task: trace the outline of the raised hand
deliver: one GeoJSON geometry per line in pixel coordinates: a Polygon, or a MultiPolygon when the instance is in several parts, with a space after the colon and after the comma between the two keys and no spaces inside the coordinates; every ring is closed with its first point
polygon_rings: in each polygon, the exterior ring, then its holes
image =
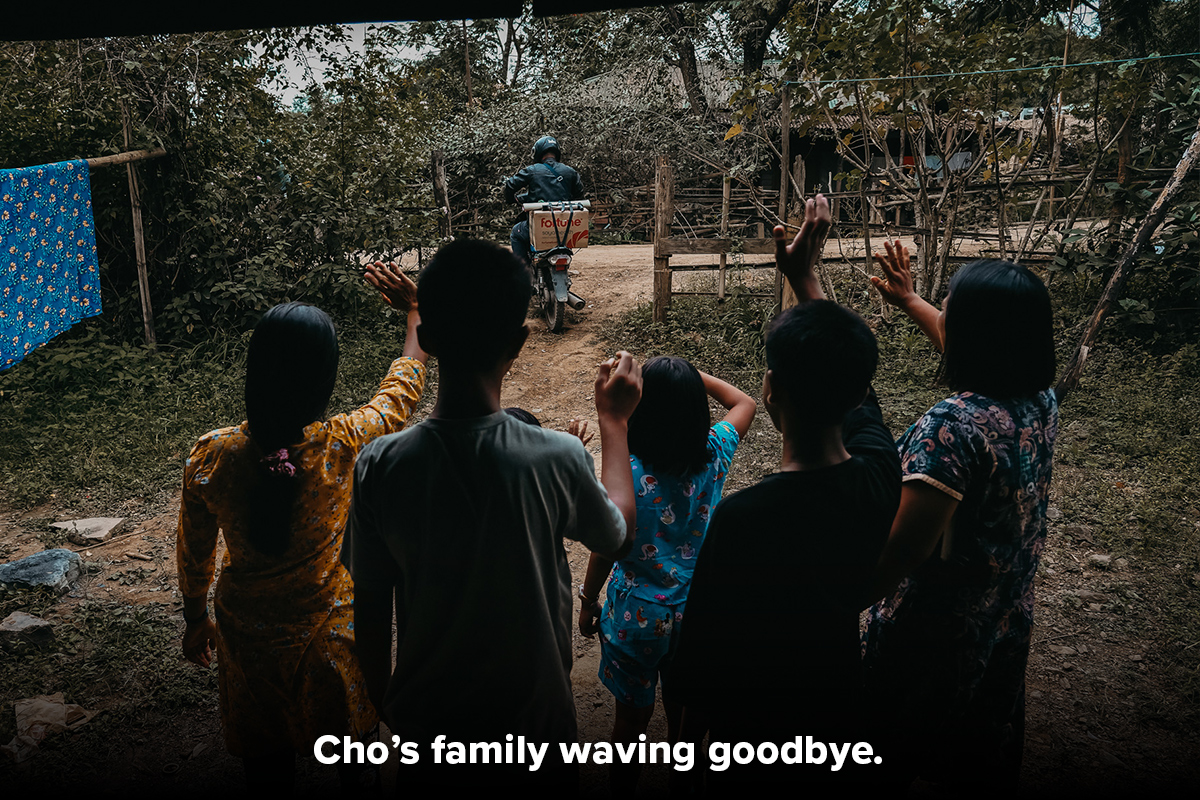
{"type": "Polygon", "coordinates": [[[829,203],[822,193],[806,201],[804,222],[791,243],[787,243],[785,230],[782,225],[774,227],[773,232],[777,267],[789,281],[799,300],[824,298],[824,293],[814,273],[815,265],[819,259],[832,223],[829,203]]]}
{"type": "Polygon", "coordinates": [[[886,302],[902,309],[908,307],[917,296],[914,289],[908,248],[902,246],[899,240],[892,242],[885,240],[884,244],[886,255],[877,253],[872,256],[879,265],[884,277],[870,276],[871,282],[886,302]]]}
{"type": "Polygon", "coordinates": [[[629,352],[620,351],[615,358],[607,360],[600,365],[595,385],[595,404],[600,420],[609,419],[614,421],[627,422],[640,400],[642,389],[641,367],[629,352]]]}
{"type": "Polygon", "coordinates": [[[568,433],[579,438],[584,446],[590,443],[596,434],[588,432],[588,423],[586,420],[570,419],[568,426],[568,433]]]}
{"type": "Polygon", "coordinates": [[[417,285],[405,275],[395,263],[384,264],[378,261],[366,266],[365,279],[382,294],[385,303],[400,311],[407,312],[417,308],[417,285]]]}

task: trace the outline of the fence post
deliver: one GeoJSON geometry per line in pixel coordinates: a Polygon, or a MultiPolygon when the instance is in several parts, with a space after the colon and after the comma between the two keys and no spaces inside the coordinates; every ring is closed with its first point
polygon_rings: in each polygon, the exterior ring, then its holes
{"type": "MultiPolygon", "coordinates": [[[[778,215],[781,222],[786,224],[791,171],[790,156],[790,134],[791,106],[789,86],[785,80],[782,90],[781,111],[781,148],[780,185],[778,215]]],[[[781,272],[776,269],[774,284],[774,305],[777,310],[782,310],[785,296],[785,280],[781,272]]]]}
{"type": "Polygon", "coordinates": [[[657,162],[655,188],[654,274],[653,283],[653,322],[665,322],[671,299],[671,273],[669,263],[670,256],[666,242],[670,237],[672,220],[674,213],[674,179],[673,170],[665,155],[660,155],[657,162]]]}
{"type": "MultiPolygon", "coordinates": [[[[147,344],[153,350],[157,349],[148,275],[142,213],[142,205],[135,164],[130,160],[126,162],[128,184],[130,193],[136,264],[145,336],[147,344]]],[[[123,134],[126,151],[131,147],[131,122],[127,106],[123,101],[121,105],[122,114],[123,134]]]]}
{"type": "MultiPolygon", "coordinates": [[[[728,239],[732,177],[727,175],[723,177],[722,196],[722,206],[720,226],[720,239],[728,239]]],[[[727,253],[723,251],[719,256],[719,268],[717,294],[718,303],[725,303],[726,281],[727,253]]]]}

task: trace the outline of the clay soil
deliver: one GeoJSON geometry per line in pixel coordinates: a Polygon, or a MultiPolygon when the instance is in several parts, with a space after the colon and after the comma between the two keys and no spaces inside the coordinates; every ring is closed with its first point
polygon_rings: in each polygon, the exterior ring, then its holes
{"type": "MultiPolygon", "coordinates": [[[[1023,793],[1101,796],[1136,788],[1200,787],[1200,742],[1194,729],[1181,729],[1169,709],[1180,695],[1178,673],[1167,674],[1163,664],[1179,660],[1176,644],[1130,624],[1121,616],[1130,596],[1153,597],[1159,576],[1117,557],[1102,565],[1090,556],[1103,553],[1084,527],[1056,518],[1043,558],[1033,649],[1028,672],[1027,727],[1023,793]]],[[[83,735],[52,735],[29,763],[16,767],[0,755],[0,770],[19,783],[38,785],[62,782],[101,791],[126,787],[184,792],[236,791],[241,785],[241,764],[224,752],[213,688],[206,702],[171,713],[156,711],[133,715],[121,726],[107,728],[102,741],[83,735]]],[[[532,336],[505,383],[502,402],[532,411],[546,427],[565,430],[572,417],[594,421],[593,388],[597,365],[616,349],[602,338],[607,320],[640,302],[650,301],[652,253],[647,245],[592,247],[579,253],[573,265],[574,290],[588,301],[583,311],[568,311],[565,332],[552,335],[531,307],[532,336]]],[[[43,616],[53,622],[68,619],[82,603],[97,601],[127,607],[155,604],[178,619],[181,607],[175,580],[174,543],[178,497],[166,506],[152,509],[135,501],[107,513],[130,517],[113,542],[80,553],[93,567],[70,594],[55,602],[43,616]]],[[[573,677],[581,741],[603,741],[611,734],[613,697],[597,680],[599,645],[575,632],[573,677]]],[[[7,561],[44,549],[39,535],[48,519],[63,519],[70,510],[51,505],[20,511],[0,511],[0,541],[7,561]]],[[[754,482],[778,455],[767,416],[761,413],[749,438],[759,436],[761,446],[746,455],[756,466],[731,475],[730,491],[754,482]]],[[[300,765],[300,788],[323,792],[337,788],[332,772],[307,758],[300,765]]],[[[652,765],[644,770],[640,794],[666,796],[668,768],[652,765]]],[[[587,766],[582,775],[584,794],[598,797],[607,795],[606,768],[587,766]]],[[[582,582],[588,553],[578,544],[567,548],[575,584],[582,582]]],[[[1055,495],[1083,479],[1075,470],[1057,470],[1055,495]]],[[[99,710],[126,702],[123,687],[113,684],[99,710]]],[[[666,740],[665,721],[657,712],[648,731],[650,740],[666,740]]],[[[385,786],[395,785],[398,771],[394,761],[384,769],[385,786]]],[[[588,446],[600,465],[599,438],[588,446]]],[[[896,421],[892,433],[899,433],[911,420],[896,421]]],[[[1168,579],[1200,581],[1200,576],[1178,575],[1168,579]]],[[[707,263],[700,257],[673,261],[707,263]]]]}

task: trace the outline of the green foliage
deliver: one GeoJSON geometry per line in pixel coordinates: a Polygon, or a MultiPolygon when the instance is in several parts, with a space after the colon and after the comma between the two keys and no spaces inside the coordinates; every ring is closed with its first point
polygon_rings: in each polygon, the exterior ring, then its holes
{"type": "MultiPolygon", "coordinates": [[[[86,324],[53,347],[40,349],[0,377],[0,425],[8,434],[0,440],[0,463],[7,465],[0,477],[0,497],[19,506],[33,506],[56,496],[99,509],[134,495],[157,500],[175,491],[184,460],[195,442],[205,431],[240,423],[244,419],[243,388],[248,331],[207,339],[189,347],[161,348],[158,352],[113,340],[96,325],[86,324]]],[[[388,364],[402,352],[403,330],[388,311],[380,316],[380,301],[372,300],[369,328],[342,324],[340,377],[328,413],[340,413],[361,406],[372,394],[388,364]]]]}
{"type": "MultiPolygon", "coordinates": [[[[197,341],[201,336],[246,329],[271,305],[289,299],[316,299],[335,310],[356,313],[363,297],[346,276],[363,257],[391,257],[434,236],[425,169],[427,156],[417,140],[431,119],[430,103],[413,82],[410,68],[394,59],[395,37],[385,29],[368,38],[364,49],[343,49],[344,32],[337,28],[311,31],[223,32],[71,42],[7,43],[0,45],[0,75],[7,83],[0,100],[0,146],[17,165],[123,151],[122,116],[126,108],[132,123],[131,147],[163,146],[169,156],[137,165],[143,200],[152,299],[160,341],[197,341]],[[325,78],[308,86],[303,112],[284,109],[268,89],[278,77],[280,62],[308,46],[328,56],[325,78]]],[[[137,336],[140,315],[125,170],[94,170],[92,179],[106,327],[118,339],[137,336]]]]}

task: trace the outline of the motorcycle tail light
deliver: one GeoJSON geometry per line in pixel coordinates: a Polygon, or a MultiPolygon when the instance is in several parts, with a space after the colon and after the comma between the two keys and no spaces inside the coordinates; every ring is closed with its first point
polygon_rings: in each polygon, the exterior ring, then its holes
{"type": "Polygon", "coordinates": [[[551,262],[556,269],[564,269],[568,267],[571,260],[570,256],[565,254],[556,256],[551,259],[551,262]]]}

